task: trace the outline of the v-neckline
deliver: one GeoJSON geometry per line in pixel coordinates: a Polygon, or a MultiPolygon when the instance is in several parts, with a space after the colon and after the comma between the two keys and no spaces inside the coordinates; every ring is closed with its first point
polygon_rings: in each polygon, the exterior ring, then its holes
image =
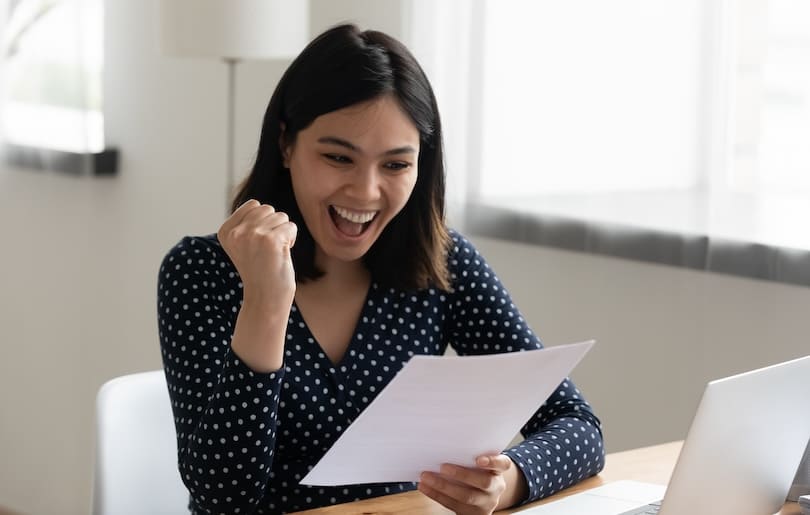
{"type": "Polygon", "coordinates": [[[361,327],[364,323],[364,319],[367,318],[367,311],[372,294],[377,288],[376,283],[372,280],[369,285],[365,294],[364,299],[348,343],[342,355],[336,364],[333,362],[317,338],[312,331],[300,307],[294,298],[293,305],[307,336],[313,343],[321,360],[328,364],[330,371],[341,372],[345,373],[350,369],[348,362],[352,352],[356,346],[358,340],[357,336],[360,332],[361,327]]]}

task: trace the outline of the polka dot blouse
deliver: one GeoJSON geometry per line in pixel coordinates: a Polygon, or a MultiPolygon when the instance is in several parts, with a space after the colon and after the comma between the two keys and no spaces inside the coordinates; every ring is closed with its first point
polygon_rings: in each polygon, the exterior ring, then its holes
{"type": "MultiPolygon", "coordinates": [[[[185,238],[166,255],[159,270],[158,317],[161,351],[176,425],[179,472],[190,493],[190,508],[193,513],[218,514],[283,513],[415,489],[415,483],[381,483],[332,487],[311,487],[298,484],[302,478],[413,355],[442,355],[449,344],[460,355],[499,353],[541,348],[541,343],[527,325],[496,276],[470,243],[454,231],[448,261],[453,293],[431,289],[415,292],[399,291],[372,283],[350,344],[341,361],[335,366],[320,348],[294,304],[290,310],[283,368],[273,373],[255,373],[230,350],[230,342],[242,298],[242,287],[238,273],[214,236],[185,238]]],[[[602,470],[604,459],[600,422],[570,380],[565,380],[522,429],[525,441],[504,451],[524,473],[529,489],[528,502],[554,493],[602,470]]]]}

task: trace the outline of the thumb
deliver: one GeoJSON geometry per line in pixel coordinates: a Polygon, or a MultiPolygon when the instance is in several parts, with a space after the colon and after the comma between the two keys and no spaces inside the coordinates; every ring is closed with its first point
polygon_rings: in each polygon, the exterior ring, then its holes
{"type": "Polygon", "coordinates": [[[487,469],[498,472],[504,472],[510,468],[511,460],[508,456],[499,453],[489,455],[487,454],[478,456],[475,461],[476,465],[480,468],[487,469]]]}
{"type": "Polygon", "coordinates": [[[289,227],[288,232],[289,230],[289,236],[287,248],[289,251],[293,247],[296,241],[297,237],[297,233],[298,231],[297,226],[294,222],[290,221],[288,223],[289,227]]]}

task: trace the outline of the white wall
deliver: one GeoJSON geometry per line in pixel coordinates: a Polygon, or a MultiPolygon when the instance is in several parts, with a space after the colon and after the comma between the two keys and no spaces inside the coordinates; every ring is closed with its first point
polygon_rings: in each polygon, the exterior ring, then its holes
{"type": "MultiPolygon", "coordinates": [[[[184,234],[214,233],[224,215],[225,103],[225,67],[217,62],[163,58],[158,49],[156,0],[120,0],[105,3],[107,40],[105,82],[107,137],[122,153],[120,176],[112,179],[75,178],[52,173],[0,169],[0,410],[0,505],[25,514],[80,514],[89,512],[94,430],[94,395],[103,381],[122,374],[160,367],[155,315],[155,281],[161,255],[184,234]]],[[[594,337],[601,341],[574,376],[606,422],[609,450],[681,437],[704,379],[800,354],[809,324],[805,312],[810,302],[810,290],[596,257],[475,239],[547,345],[594,337]],[[627,360],[634,355],[636,363],[663,363],[665,372],[631,370],[627,360]],[[642,408],[653,408],[658,420],[633,428],[642,408]]],[[[284,64],[243,63],[238,70],[237,159],[241,168],[248,166],[256,145],[262,113],[284,64]]],[[[312,28],[314,33],[346,17],[402,37],[402,1],[312,1],[312,28]]]]}
{"type": "MultiPolygon", "coordinates": [[[[78,178],[43,172],[0,169],[0,345],[0,505],[24,514],[60,515],[89,513],[94,433],[94,396],[101,383],[118,375],[161,367],[155,317],[156,274],[163,254],[184,234],[214,233],[224,217],[225,175],[226,70],[222,62],[161,57],[159,48],[157,0],[118,0],[106,3],[105,121],[108,142],[122,151],[120,174],[112,179],[78,178]]],[[[285,63],[242,63],[238,69],[237,160],[243,170],[249,165],[257,144],[261,117],[285,63]]],[[[315,32],[347,18],[401,36],[400,2],[314,0],[310,25],[315,32]]]]}
{"type": "Polygon", "coordinates": [[[479,238],[472,238],[513,296],[516,304],[547,346],[596,338],[597,344],[571,375],[603,420],[608,452],[684,438],[706,381],[808,354],[810,289],[658,265],[479,238]]]}

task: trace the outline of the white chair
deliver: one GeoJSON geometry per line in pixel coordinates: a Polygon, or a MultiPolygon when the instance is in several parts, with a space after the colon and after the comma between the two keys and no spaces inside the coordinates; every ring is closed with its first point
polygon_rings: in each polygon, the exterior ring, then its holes
{"type": "Polygon", "coordinates": [[[99,390],[96,402],[97,431],[96,438],[96,457],[93,500],[93,515],[168,515],[187,514],[189,494],[181,480],[178,470],[174,423],[163,370],[157,370],[118,377],[107,382],[99,390]]]}

